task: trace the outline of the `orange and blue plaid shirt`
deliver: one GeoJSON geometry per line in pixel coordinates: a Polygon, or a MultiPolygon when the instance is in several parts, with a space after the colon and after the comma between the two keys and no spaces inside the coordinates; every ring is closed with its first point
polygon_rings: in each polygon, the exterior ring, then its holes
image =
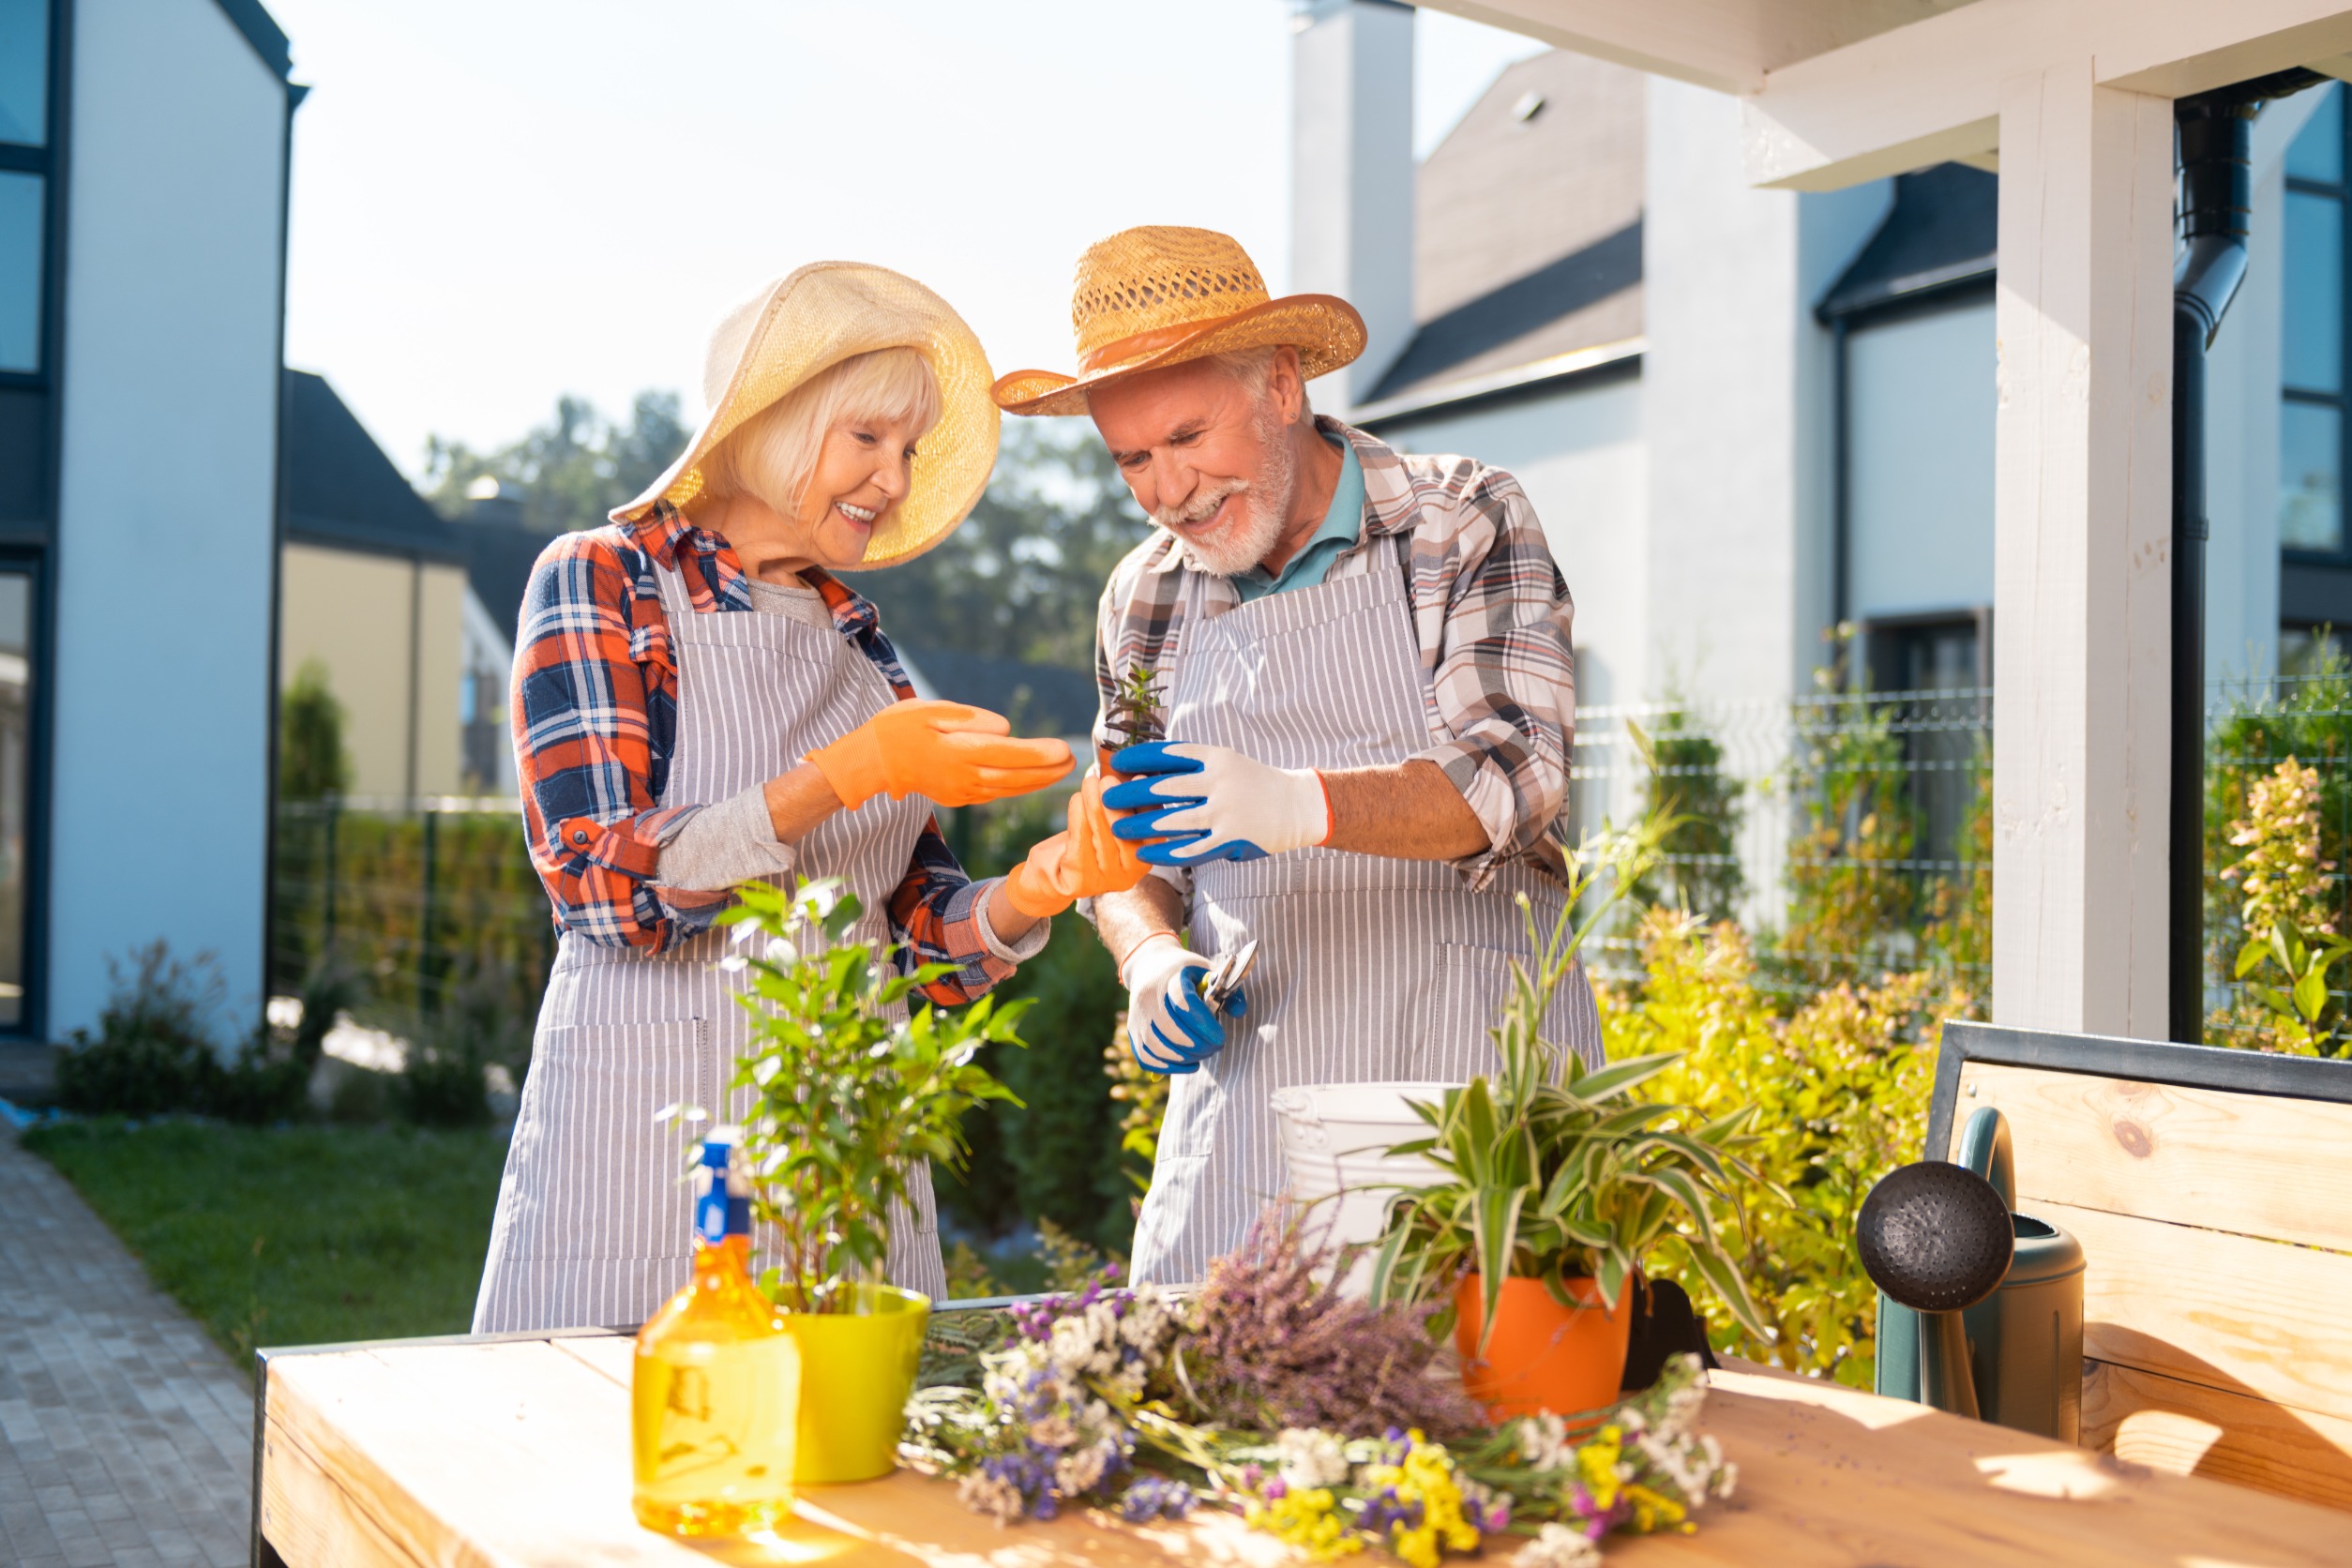
{"type": "MultiPolygon", "coordinates": [[[[654,882],[661,850],[706,803],[663,805],[677,728],[678,666],[655,571],[680,570],[696,613],[755,612],[741,562],[723,537],[693,523],[665,501],[641,521],[565,535],[552,541],[535,565],[521,611],[511,707],[527,840],[560,928],[594,943],[661,952],[709,927],[731,895],[666,888],[654,882]]],[[[934,820],[924,827],[887,914],[904,963],[952,962],[958,972],[924,989],[931,1001],[953,1006],[975,999],[1011,972],[1015,965],[992,950],[981,934],[980,893],[951,852],[934,820]]],[[[874,663],[902,701],[915,695],[869,601],[813,566],[801,574],[825,598],[839,634],[874,663]]]]}

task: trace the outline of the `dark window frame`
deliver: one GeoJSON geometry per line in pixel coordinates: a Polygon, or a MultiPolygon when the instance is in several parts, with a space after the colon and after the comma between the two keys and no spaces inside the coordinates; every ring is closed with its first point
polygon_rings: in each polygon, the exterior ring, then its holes
{"type": "MultiPolygon", "coordinates": [[[[2352,497],[2345,492],[2352,488],[2352,287],[2340,279],[2339,289],[2346,294],[2340,315],[2339,388],[2331,392],[2288,385],[2282,375],[2279,395],[2282,411],[2289,404],[2331,409],[2338,415],[2338,547],[2331,550],[2279,547],[2284,572],[2301,566],[2341,567],[2352,565],[2352,497]]],[[[2343,266],[2352,275],[2352,96],[2339,83],[2333,89],[2339,96],[2340,179],[2332,183],[2286,174],[2284,188],[2289,193],[2325,198],[2335,202],[2341,236],[2343,266]]]]}
{"type": "Polygon", "coordinates": [[[64,129],[71,15],[70,0],[51,0],[48,8],[48,72],[43,144],[36,147],[0,142],[0,172],[36,174],[42,179],[42,262],[38,284],[40,318],[37,339],[38,365],[33,371],[0,370],[0,387],[52,391],[62,336],[59,298],[64,272],[63,238],[64,212],[61,148],[64,129]]]}

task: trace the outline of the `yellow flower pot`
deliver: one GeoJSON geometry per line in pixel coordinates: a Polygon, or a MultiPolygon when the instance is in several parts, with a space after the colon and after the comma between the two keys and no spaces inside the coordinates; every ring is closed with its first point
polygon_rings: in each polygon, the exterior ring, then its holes
{"type": "Polygon", "coordinates": [[[927,1319],[928,1297],[888,1285],[854,1285],[854,1312],[803,1313],[783,1303],[776,1321],[800,1348],[801,1387],[793,1480],[800,1484],[837,1484],[875,1479],[893,1470],[907,1401],[912,1390],[927,1319]]]}

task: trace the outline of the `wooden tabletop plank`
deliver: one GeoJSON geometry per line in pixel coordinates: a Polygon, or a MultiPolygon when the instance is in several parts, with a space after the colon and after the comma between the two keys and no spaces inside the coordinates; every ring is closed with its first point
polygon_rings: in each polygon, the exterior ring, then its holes
{"type": "MultiPolygon", "coordinates": [[[[1229,1514],[1208,1510],[1186,1523],[1137,1530],[1088,1512],[1002,1529],[961,1507],[952,1484],[904,1471],[865,1485],[807,1488],[799,1523],[776,1540],[688,1546],[639,1529],[629,1514],[626,1337],[484,1346],[386,1347],[272,1361],[264,1476],[271,1538],[294,1568],[335,1562],[533,1568],[542,1564],[841,1563],[940,1563],[955,1568],[1060,1568],[1079,1563],[1258,1565],[1297,1560],[1229,1514]]],[[[2204,1558],[2251,1568],[2342,1563],[2352,1517],[2194,1478],[2164,1476],[2116,1459],[1829,1384],[1728,1369],[1715,1374],[1703,1422],[1741,1469],[1739,1495],[1704,1512],[1696,1535],[1611,1543],[1611,1560],[1642,1565],[1969,1565],[2056,1560],[2103,1566],[2204,1558]]]]}
{"type": "Polygon", "coordinates": [[[1715,1373],[1701,1422],[1741,1469],[1736,1496],[1703,1512],[1696,1534],[1610,1543],[1610,1560],[1630,1565],[1736,1564],[1747,1568],[1919,1568],[2057,1562],[2119,1567],[2202,1559],[2240,1568],[2309,1568],[2344,1563],[2352,1518],[2329,1509],[2262,1497],[2213,1482],[2159,1475],[2103,1455],[1831,1384],[1725,1370],[1715,1373]]]}

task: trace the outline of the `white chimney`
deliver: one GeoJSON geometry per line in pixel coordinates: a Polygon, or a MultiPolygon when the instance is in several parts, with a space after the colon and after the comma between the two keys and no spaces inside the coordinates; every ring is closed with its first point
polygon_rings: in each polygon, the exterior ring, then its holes
{"type": "Polygon", "coordinates": [[[1391,0],[1302,0],[1293,23],[1292,291],[1335,294],[1356,307],[1367,324],[1367,352],[1350,367],[1323,379],[1313,388],[1318,406],[1337,414],[1368,401],[1373,387],[1404,350],[1413,334],[1414,164],[1411,145],[1414,23],[1412,8],[1391,0]]]}

